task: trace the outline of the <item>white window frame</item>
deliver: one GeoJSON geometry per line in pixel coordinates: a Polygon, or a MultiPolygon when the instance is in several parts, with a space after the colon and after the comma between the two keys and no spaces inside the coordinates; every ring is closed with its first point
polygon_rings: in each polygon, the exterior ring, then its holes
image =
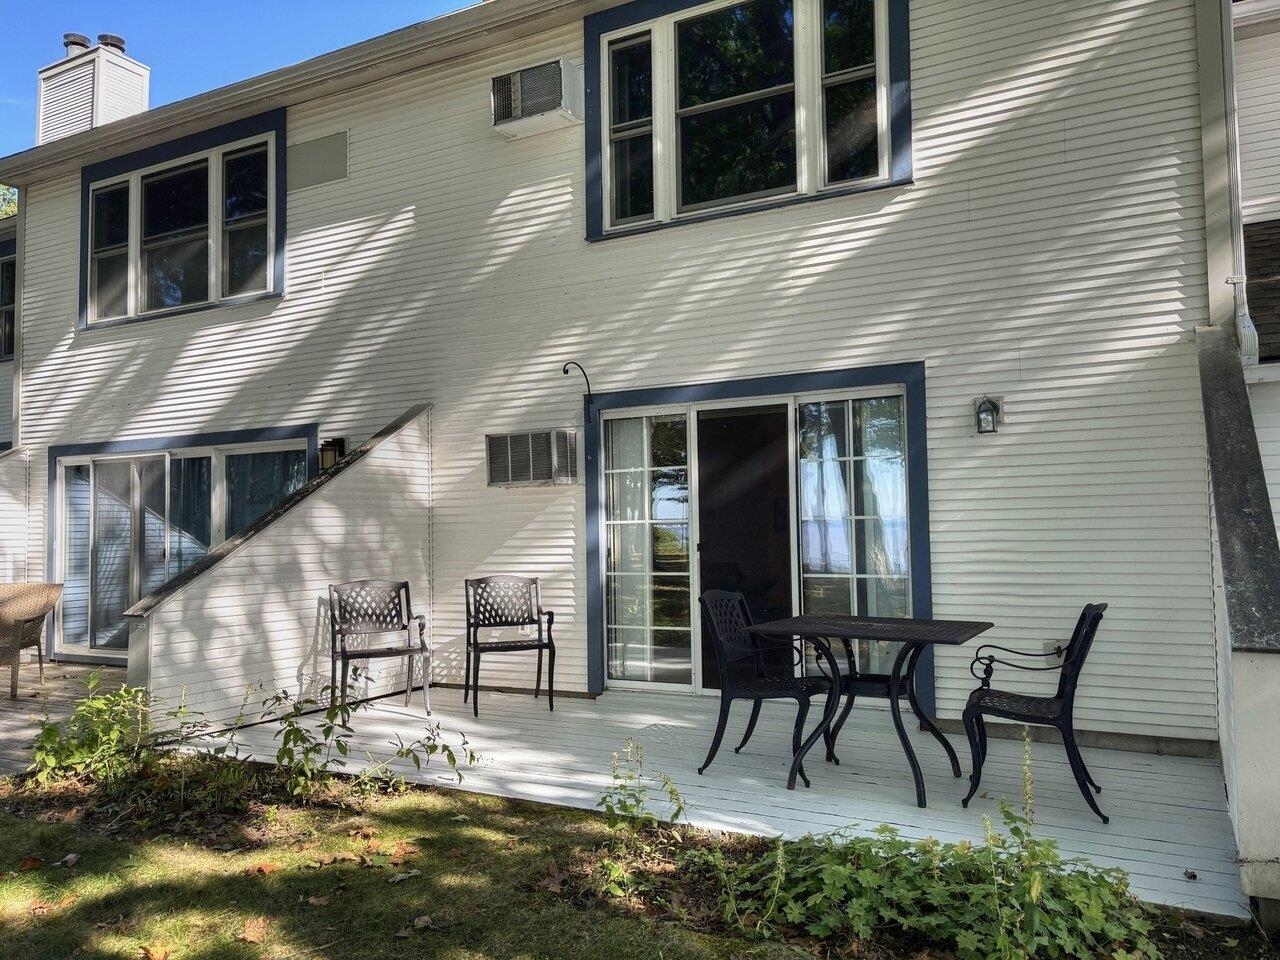
{"type": "Polygon", "coordinates": [[[88,282],[86,323],[90,326],[167,315],[210,306],[245,302],[277,293],[275,280],[277,219],[276,166],[276,132],[269,131],[92,183],[88,190],[88,241],[85,252],[88,282]],[[142,229],[142,180],[153,175],[203,162],[207,163],[209,183],[208,194],[209,213],[208,230],[209,281],[206,299],[174,307],[143,310],[146,279],[143,268],[142,229]],[[267,157],[267,288],[231,296],[224,296],[223,253],[225,230],[223,221],[224,157],[258,145],[265,146],[267,157]],[[126,313],[98,318],[93,274],[94,198],[97,192],[122,185],[129,186],[128,288],[126,313]]]}
{"type": "Polygon", "coordinates": [[[683,21],[739,4],[744,0],[716,0],[614,30],[600,36],[600,144],[603,210],[606,231],[623,231],[640,226],[720,215],[738,210],[771,205],[783,199],[841,193],[890,181],[890,156],[888,0],[874,0],[879,171],[874,177],[828,183],[826,169],[822,42],[822,0],[793,0],[795,51],[795,91],[797,162],[796,189],[682,210],[678,209],[679,175],[678,138],[676,114],[676,25],[683,21]],[[652,53],[652,111],[654,215],[647,218],[632,217],[616,222],[613,215],[613,161],[610,138],[612,113],[610,43],[649,33],[652,53]]]}
{"type": "MultiPolygon", "coordinates": [[[[55,478],[55,494],[58,507],[55,568],[59,582],[67,583],[68,575],[66,564],[69,558],[66,487],[66,469],[75,466],[89,466],[92,485],[94,462],[163,458],[166,462],[166,516],[169,508],[168,468],[171,460],[208,456],[211,460],[211,480],[210,551],[226,541],[226,523],[229,504],[226,474],[226,460],[227,456],[294,450],[306,451],[309,445],[304,437],[284,440],[213,446],[201,446],[100,454],[76,455],[57,458],[55,478]]],[[[123,661],[127,658],[127,650],[111,650],[64,643],[61,604],[55,610],[54,649],[60,653],[123,661]]],[[[94,532],[91,518],[89,540],[92,546],[94,532]]]]}

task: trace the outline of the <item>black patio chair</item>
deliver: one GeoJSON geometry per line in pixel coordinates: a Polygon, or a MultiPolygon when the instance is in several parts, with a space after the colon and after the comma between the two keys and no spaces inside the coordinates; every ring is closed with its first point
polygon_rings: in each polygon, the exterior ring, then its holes
{"type": "MultiPolygon", "coordinates": [[[[698,771],[701,775],[713,761],[723,738],[733,700],[748,700],[752,702],[752,710],[745,733],[734,753],[740,753],[753,735],[764,700],[791,699],[797,702],[797,714],[793,731],[792,748],[793,756],[800,747],[803,727],[812,697],[831,692],[831,680],[824,676],[798,677],[794,671],[769,663],[768,650],[761,638],[745,632],[744,628],[753,622],[744,597],[741,593],[710,589],[699,597],[703,620],[714,650],[719,671],[721,699],[716,729],[705,761],[698,771]]],[[[792,663],[798,665],[799,650],[791,647],[792,663]]],[[[799,772],[807,787],[809,782],[802,765],[799,772]]]]}
{"type": "Polygon", "coordinates": [[[405,705],[409,705],[413,688],[413,657],[421,657],[423,700],[427,714],[431,713],[429,694],[431,675],[431,652],[426,640],[426,618],[412,613],[408,581],[361,580],[329,586],[329,610],[331,634],[331,703],[336,690],[345,706],[348,692],[350,661],[404,657],[408,660],[405,705]],[[406,643],[371,644],[370,638],[402,635],[406,643]],[[348,641],[362,637],[365,643],[352,645],[348,641]],[[414,643],[413,626],[417,625],[417,644],[414,643]],[[337,686],[339,666],[341,671],[341,687],[337,686]]]}
{"type": "Polygon", "coordinates": [[[963,711],[963,721],[973,754],[973,769],[970,789],[962,804],[965,808],[979,788],[982,769],[987,753],[987,735],[984,717],[990,716],[1030,725],[1051,726],[1061,734],[1074,778],[1088,805],[1105,825],[1110,819],[1102,813],[1090,788],[1100,794],[1102,789],[1091,776],[1076,744],[1073,726],[1074,702],[1080,674],[1108,604],[1085,605],[1069,642],[1050,653],[1038,654],[987,644],[978,649],[970,666],[971,673],[982,685],[972,692],[963,711]],[[1054,696],[1032,696],[993,689],[990,684],[996,664],[1022,670],[1060,672],[1054,696]],[[1061,663],[1039,666],[1008,660],[1007,655],[1028,658],[1061,657],[1061,663]],[[982,663],[982,676],[975,668],[982,663]]]}
{"type": "Polygon", "coordinates": [[[464,704],[471,695],[474,715],[478,717],[479,672],[482,653],[498,652],[538,651],[534,699],[540,697],[544,650],[548,661],[548,701],[550,710],[554,711],[554,676],[556,652],[552,633],[555,616],[553,611],[542,609],[539,579],[501,576],[465,580],[466,620],[466,676],[464,688],[464,704]],[[537,637],[482,641],[479,636],[480,630],[537,626],[537,637]]]}

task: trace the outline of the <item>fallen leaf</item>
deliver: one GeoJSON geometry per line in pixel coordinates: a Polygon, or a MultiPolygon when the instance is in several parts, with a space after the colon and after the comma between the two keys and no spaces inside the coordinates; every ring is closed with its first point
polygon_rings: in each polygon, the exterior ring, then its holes
{"type": "Polygon", "coordinates": [[[274,863],[270,862],[260,862],[244,869],[243,873],[247,876],[262,875],[269,875],[278,870],[278,866],[274,863]]]}
{"type": "Polygon", "coordinates": [[[435,929],[436,927],[432,918],[428,915],[422,915],[414,919],[413,924],[414,929],[418,930],[427,929],[435,929]]]}
{"type": "Polygon", "coordinates": [[[44,865],[44,860],[38,857],[32,856],[27,856],[21,860],[18,870],[26,872],[38,869],[44,865]]]}
{"type": "Polygon", "coordinates": [[[471,819],[468,815],[462,814],[458,814],[451,817],[450,816],[450,820],[457,822],[466,822],[471,819]]]}
{"type": "Polygon", "coordinates": [[[54,905],[41,899],[37,899],[31,903],[29,908],[30,912],[33,916],[45,916],[53,910],[54,905]]]}
{"type": "Polygon", "coordinates": [[[76,866],[79,859],[79,855],[75,853],[70,853],[63,858],[57,865],[58,866],[69,868],[76,866]]]}
{"type": "Polygon", "coordinates": [[[421,847],[415,844],[402,841],[397,841],[393,849],[389,859],[389,863],[394,866],[398,866],[407,860],[421,853],[421,847]]]}
{"type": "Polygon", "coordinates": [[[170,960],[171,952],[167,947],[149,946],[142,946],[140,949],[140,957],[144,960],[170,960]]]}
{"type": "Polygon", "coordinates": [[[242,931],[235,939],[250,944],[260,944],[266,938],[268,931],[268,921],[263,917],[252,917],[245,921],[242,931]]]}
{"type": "Polygon", "coordinates": [[[1198,879],[1198,875],[1194,870],[1188,869],[1184,869],[1183,875],[1186,879],[1190,881],[1194,881],[1198,879]]]}
{"type": "Polygon", "coordinates": [[[328,896],[312,896],[307,898],[307,902],[309,905],[314,907],[327,906],[330,901],[328,896]]]}
{"type": "Polygon", "coordinates": [[[377,832],[375,828],[366,826],[349,831],[348,834],[351,837],[363,840],[371,840],[376,836],[377,832]]]}
{"type": "Polygon", "coordinates": [[[410,878],[420,875],[422,871],[415,869],[402,873],[396,873],[393,877],[389,878],[388,882],[393,884],[402,882],[410,878]]]}
{"type": "Polygon", "coordinates": [[[406,927],[399,930],[394,936],[397,938],[408,938],[412,936],[413,932],[411,928],[406,927]]]}
{"type": "Polygon", "coordinates": [[[446,857],[452,859],[460,859],[463,855],[461,849],[455,847],[446,852],[446,857]]]}
{"type": "Polygon", "coordinates": [[[1225,938],[1223,942],[1226,947],[1234,949],[1239,945],[1240,941],[1236,938],[1225,938]]]}
{"type": "Polygon", "coordinates": [[[371,853],[378,853],[382,851],[383,845],[381,841],[376,839],[370,839],[367,843],[367,850],[371,853]]]}
{"type": "Polygon", "coordinates": [[[567,871],[561,870],[557,864],[552,863],[548,870],[546,877],[541,881],[540,886],[542,889],[552,893],[559,893],[563,891],[564,882],[568,876],[567,871]]]}
{"type": "Polygon", "coordinates": [[[96,922],[94,926],[98,929],[105,929],[119,924],[123,922],[124,918],[123,914],[118,914],[118,915],[108,920],[96,922]]]}

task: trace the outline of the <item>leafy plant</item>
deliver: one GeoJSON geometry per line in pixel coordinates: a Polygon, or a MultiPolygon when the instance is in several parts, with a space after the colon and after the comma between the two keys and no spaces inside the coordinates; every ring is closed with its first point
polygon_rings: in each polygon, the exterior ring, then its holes
{"type": "Polygon", "coordinates": [[[623,756],[615,753],[612,760],[612,786],[603,792],[597,805],[603,809],[614,832],[613,856],[603,856],[599,864],[598,885],[601,892],[616,897],[637,895],[650,890],[643,871],[633,870],[630,864],[651,859],[655,853],[680,844],[681,834],[676,825],[684,817],[686,806],[683,797],[675,783],[666,774],[646,775],[642,747],[629,737],[623,756]],[[666,821],[658,816],[651,801],[651,791],[655,786],[661,791],[668,806],[666,821]]]}
{"type": "Polygon", "coordinates": [[[734,840],[715,835],[666,832],[647,805],[650,779],[644,775],[639,748],[629,742],[625,760],[615,759],[614,784],[599,801],[623,838],[611,841],[593,863],[591,885],[607,896],[645,897],[656,909],[671,909],[669,904],[699,901],[727,927],[767,938],[816,938],[826,941],[866,940],[881,934],[907,935],[952,950],[959,960],[1023,960],[1036,957],[1129,960],[1158,960],[1149,913],[1129,892],[1127,875],[1119,869],[1103,869],[1083,859],[1063,859],[1055,842],[1034,837],[1034,792],[1028,739],[1024,756],[1024,795],[1021,813],[1001,804],[1002,833],[986,819],[982,844],[907,839],[893,826],[881,825],[869,837],[845,831],[787,841],[734,840]]]}
{"type": "Polygon", "coordinates": [[[240,757],[234,731],[242,724],[254,687],[249,687],[232,728],[215,732],[208,721],[181,701],[166,710],[139,687],[102,693],[97,675],[90,675],[86,692],[65,722],[44,722],[38,735],[30,780],[37,788],[69,782],[88,793],[94,813],[137,830],[163,825],[197,831],[208,815],[235,815],[280,796],[342,802],[348,797],[361,798],[407,786],[392,764],[412,764],[417,770],[439,756],[461,781],[460,765],[476,762],[464,737],[458,747],[448,743],[439,724],[430,724],[420,736],[408,741],[397,735],[389,759],[378,761],[367,754],[368,766],[354,778],[338,777],[351,752],[353,714],[368,704],[349,705],[326,686],[316,697],[298,697],[284,690],[265,699],[259,719],[277,726],[276,767],[252,763],[240,757]]]}

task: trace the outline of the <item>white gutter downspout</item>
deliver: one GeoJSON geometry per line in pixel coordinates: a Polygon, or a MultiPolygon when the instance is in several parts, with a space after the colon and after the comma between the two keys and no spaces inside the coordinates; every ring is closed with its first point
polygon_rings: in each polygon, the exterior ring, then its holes
{"type": "Polygon", "coordinates": [[[1246,267],[1243,232],[1242,170],[1240,156],[1238,116],[1235,76],[1235,35],[1232,0],[1221,0],[1225,27],[1222,32],[1227,120],[1227,146],[1231,215],[1233,274],[1229,281],[1234,287],[1235,317],[1242,365],[1247,371],[1259,364],[1259,337],[1248,308],[1246,267]]]}

